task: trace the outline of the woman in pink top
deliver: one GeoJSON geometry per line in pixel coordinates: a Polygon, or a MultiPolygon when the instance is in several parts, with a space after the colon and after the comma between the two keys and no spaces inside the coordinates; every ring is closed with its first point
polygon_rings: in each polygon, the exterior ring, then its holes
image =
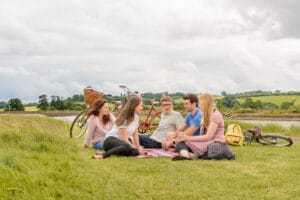
{"type": "Polygon", "coordinates": [[[106,133],[111,130],[113,126],[115,121],[115,117],[109,112],[109,109],[107,101],[103,99],[98,99],[100,100],[95,101],[89,110],[88,109],[87,115],[89,118],[87,124],[88,130],[87,128],[87,133],[84,144],[84,147],[87,148],[90,143],[93,145],[93,148],[103,150],[103,143],[106,133]]]}
{"type": "Polygon", "coordinates": [[[208,145],[214,142],[217,142],[225,144],[224,131],[224,121],[222,115],[215,107],[215,102],[212,95],[206,93],[198,96],[199,102],[199,106],[203,114],[203,118],[201,124],[202,129],[200,136],[190,136],[186,135],[182,132],[180,132],[177,140],[178,144],[176,146],[176,150],[180,155],[172,159],[175,160],[179,160],[192,159],[193,154],[197,156],[202,156],[208,149],[208,145]]]}

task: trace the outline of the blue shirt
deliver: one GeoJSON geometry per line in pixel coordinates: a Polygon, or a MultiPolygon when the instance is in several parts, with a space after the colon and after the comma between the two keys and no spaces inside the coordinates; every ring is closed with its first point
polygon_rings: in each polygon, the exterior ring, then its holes
{"type": "Polygon", "coordinates": [[[194,126],[198,127],[197,131],[192,135],[195,136],[199,136],[200,134],[200,128],[202,116],[202,114],[201,110],[197,108],[197,109],[194,115],[191,114],[193,113],[188,113],[185,119],[185,122],[189,127],[194,126]]]}

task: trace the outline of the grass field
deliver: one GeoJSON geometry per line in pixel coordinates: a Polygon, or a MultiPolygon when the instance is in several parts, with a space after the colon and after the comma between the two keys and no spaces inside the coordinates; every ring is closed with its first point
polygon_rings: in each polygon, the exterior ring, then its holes
{"type": "MultiPolygon", "coordinates": [[[[292,95],[282,95],[278,96],[265,96],[255,97],[251,97],[253,101],[255,101],[259,100],[263,102],[270,102],[276,104],[276,105],[280,106],[282,102],[290,102],[294,100],[295,100],[294,105],[300,105],[300,96],[292,95]]],[[[237,98],[237,99],[240,103],[244,103],[244,102],[246,98],[237,98]]]]}
{"type": "Polygon", "coordinates": [[[89,149],[83,149],[81,145],[84,138],[77,140],[71,140],[68,135],[69,123],[45,117],[28,117],[13,115],[0,115],[0,199],[142,199],[256,199],[297,199],[300,195],[300,159],[299,155],[300,143],[296,143],[292,146],[284,148],[268,147],[257,144],[243,147],[231,147],[238,158],[234,161],[201,161],[203,160],[173,162],[166,158],[154,158],[150,159],[118,157],[114,157],[103,160],[96,160],[90,159],[95,150],[89,149]]]}
{"type": "Polygon", "coordinates": [[[35,106],[26,106],[25,109],[25,111],[38,111],[38,108],[35,106]]]}

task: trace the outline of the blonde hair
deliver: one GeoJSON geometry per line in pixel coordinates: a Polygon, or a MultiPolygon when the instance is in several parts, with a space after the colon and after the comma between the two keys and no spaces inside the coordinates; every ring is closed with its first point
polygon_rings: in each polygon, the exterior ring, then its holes
{"type": "Polygon", "coordinates": [[[199,102],[200,104],[200,101],[203,106],[202,111],[203,112],[203,116],[202,123],[204,127],[206,127],[208,126],[210,122],[211,114],[212,114],[215,107],[215,102],[213,96],[207,93],[205,93],[198,96],[199,102]]]}

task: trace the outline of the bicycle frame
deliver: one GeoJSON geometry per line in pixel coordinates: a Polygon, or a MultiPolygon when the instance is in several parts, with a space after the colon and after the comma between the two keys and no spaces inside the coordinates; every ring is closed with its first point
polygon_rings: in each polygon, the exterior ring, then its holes
{"type": "Polygon", "coordinates": [[[261,134],[256,134],[250,130],[245,130],[244,132],[243,130],[244,136],[244,140],[246,143],[246,145],[249,145],[254,141],[263,145],[278,146],[290,146],[293,144],[293,140],[290,137],[282,135],[271,133],[265,134],[259,133],[261,134]]]}
{"type": "Polygon", "coordinates": [[[152,100],[151,102],[151,106],[144,120],[139,122],[139,126],[138,129],[139,133],[146,133],[148,131],[152,131],[156,129],[158,125],[159,124],[154,122],[154,121],[156,118],[160,118],[160,116],[161,112],[158,111],[155,106],[156,105],[159,103],[152,100]]]}

